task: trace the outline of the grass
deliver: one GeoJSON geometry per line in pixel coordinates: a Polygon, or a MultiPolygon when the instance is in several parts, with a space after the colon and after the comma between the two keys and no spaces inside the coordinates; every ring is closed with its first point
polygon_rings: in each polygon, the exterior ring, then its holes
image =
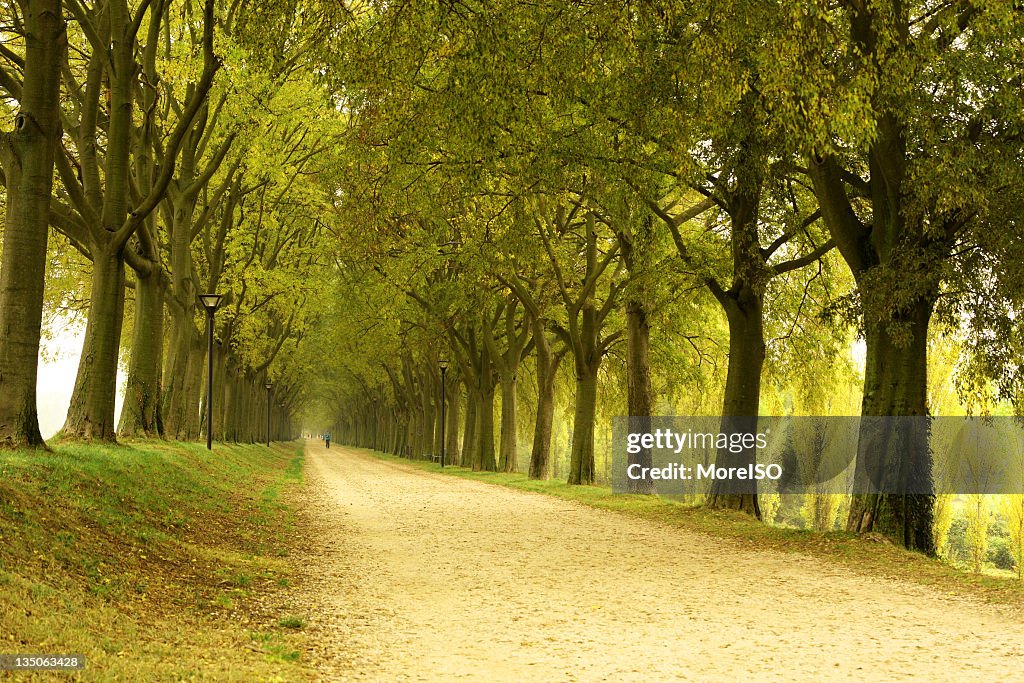
{"type": "Polygon", "coordinates": [[[278,625],[283,628],[294,629],[301,629],[305,627],[307,623],[304,618],[295,616],[287,616],[289,617],[284,617],[278,620],[278,625]]]}
{"type": "MultiPolygon", "coordinates": [[[[300,680],[313,678],[312,668],[301,660],[304,621],[279,609],[281,589],[292,582],[287,561],[295,526],[294,511],[285,501],[302,478],[302,444],[250,445],[215,445],[212,453],[199,444],[144,440],[119,446],[67,444],[48,452],[20,451],[0,452],[0,653],[84,654],[88,664],[75,680],[129,680],[144,681],[209,679],[247,681],[300,680]]],[[[29,681],[54,674],[28,674],[29,681]]]]}
{"type": "Polygon", "coordinates": [[[1024,583],[1015,578],[965,572],[940,561],[896,546],[876,534],[860,535],[844,532],[825,533],[764,525],[742,513],[689,506],[658,496],[613,494],[609,486],[571,486],[563,481],[531,480],[524,474],[474,472],[465,468],[448,466],[442,471],[437,463],[402,458],[388,454],[372,452],[377,457],[423,470],[555,497],[660,523],[726,540],[742,548],[807,554],[867,575],[899,579],[931,587],[935,590],[950,595],[973,597],[1024,612],[1024,583]]]}

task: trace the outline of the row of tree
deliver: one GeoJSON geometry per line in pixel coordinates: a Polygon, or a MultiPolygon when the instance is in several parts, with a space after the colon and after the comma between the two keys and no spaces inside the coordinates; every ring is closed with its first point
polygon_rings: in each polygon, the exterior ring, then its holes
{"type": "MultiPolygon", "coordinates": [[[[722,414],[725,431],[747,430],[764,410],[830,411],[829,385],[862,371],[861,415],[928,415],[930,343],[944,335],[957,346],[954,377],[965,401],[1021,401],[1017,330],[1022,279],[1019,209],[1024,112],[1020,71],[1024,18],[1013,2],[794,0],[781,2],[579,4],[506,2],[405,5],[369,3],[359,9],[350,34],[325,54],[353,121],[343,154],[353,169],[343,183],[346,249],[339,271],[331,339],[347,338],[328,378],[332,404],[325,408],[351,441],[417,457],[440,451],[440,359],[449,360],[446,415],[449,454],[461,436],[461,462],[485,470],[516,467],[518,388],[526,377],[532,388],[532,477],[546,475],[559,370],[571,364],[572,441],[569,483],[594,481],[594,427],[598,411],[642,417],[691,405],[722,414]],[[854,335],[861,338],[862,370],[847,358],[854,335]],[[624,405],[600,390],[617,382],[626,385],[624,405]]],[[[853,498],[846,528],[885,533],[909,547],[934,553],[934,495],[880,494],[853,498]]],[[[885,489],[899,492],[902,479],[931,480],[932,453],[925,442],[904,445],[885,489]]],[[[714,485],[706,503],[761,515],[757,491],[714,485]]],[[[861,440],[859,466],[898,449],[861,440]]],[[[719,465],[745,465],[756,455],[719,451],[719,465]]]]}
{"type": "MultiPolygon", "coordinates": [[[[4,221],[0,312],[0,442],[13,447],[42,445],[36,406],[36,369],[44,310],[58,327],[77,315],[85,318],[84,344],[63,438],[113,440],[116,434],[194,439],[202,430],[206,352],[203,310],[196,295],[214,291],[225,295],[216,317],[214,432],[239,441],[266,438],[267,401],[272,399],[273,437],[292,435],[292,419],[303,400],[306,369],[294,350],[319,313],[310,303],[329,258],[332,160],[325,154],[343,119],[305,69],[308,45],[263,41],[259,12],[245,3],[184,0],[66,0],[16,0],[0,3],[0,106],[14,124],[0,135],[4,221]],[[125,405],[115,426],[118,363],[126,365],[125,405]]],[[[288,16],[285,28],[302,19],[288,16]]]]}
{"type": "MultiPolygon", "coordinates": [[[[113,440],[117,365],[124,357],[129,373],[120,432],[194,438],[200,431],[204,350],[198,292],[226,293],[217,321],[215,431],[259,439],[265,382],[272,382],[281,425],[301,411],[309,423],[332,423],[354,441],[418,457],[441,450],[440,360],[447,360],[446,450],[477,469],[517,468],[520,432],[531,434],[530,474],[547,477],[559,415],[571,415],[570,483],[595,481],[595,423],[611,414],[721,414],[725,431],[747,430],[760,412],[853,413],[832,389],[858,380],[863,415],[927,415],[935,406],[935,375],[948,378],[972,407],[1022,403],[1018,324],[1023,283],[1019,215],[1024,120],[1021,10],[1010,0],[807,0],[602,4],[498,0],[485,3],[221,3],[214,0],[1,0],[0,101],[12,123],[0,139],[4,221],[0,305],[0,441],[13,446],[41,444],[35,409],[35,368],[44,311],[71,308],[86,316],[85,344],[64,436],[113,440]]],[[[848,529],[880,531],[913,548],[933,552],[934,495],[857,496],[849,505],[848,529]]],[[[932,477],[932,455],[926,444],[912,443],[886,486],[932,477]]],[[[712,488],[706,504],[763,514],[756,489],[712,488]]],[[[857,464],[893,452],[862,440],[857,464]]],[[[756,454],[719,452],[719,465],[746,465],[756,454]]]]}

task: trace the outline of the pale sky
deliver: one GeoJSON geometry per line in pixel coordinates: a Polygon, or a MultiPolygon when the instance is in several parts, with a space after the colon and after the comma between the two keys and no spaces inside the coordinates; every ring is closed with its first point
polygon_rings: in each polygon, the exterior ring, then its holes
{"type": "MultiPolygon", "coordinates": [[[[84,334],[84,324],[69,324],[65,321],[58,321],[49,328],[54,332],[52,339],[43,342],[48,360],[40,359],[38,367],[37,394],[37,403],[41,435],[48,440],[63,426],[70,403],[80,357],[84,334]],[[61,322],[68,326],[57,330],[61,322]]],[[[119,366],[118,375],[118,389],[115,410],[115,426],[120,413],[123,401],[124,371],[119,366]]]]}

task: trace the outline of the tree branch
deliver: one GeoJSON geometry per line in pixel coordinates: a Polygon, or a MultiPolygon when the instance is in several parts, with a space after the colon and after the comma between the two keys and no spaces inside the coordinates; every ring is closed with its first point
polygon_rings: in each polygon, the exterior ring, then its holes
{"type": "Polygon", "coordinates": [[[818,260],[829,251],[836,246],[835,238],[831,238],[823,244],[804,256],[780,263],[771,267],[771,271],[772,275],[778,275],[802,268],[818,260]]]}

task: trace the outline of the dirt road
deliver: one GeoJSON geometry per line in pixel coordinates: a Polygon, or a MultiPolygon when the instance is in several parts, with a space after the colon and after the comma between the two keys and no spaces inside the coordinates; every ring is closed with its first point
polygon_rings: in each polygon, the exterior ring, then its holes
{"type": "Polygon", "coordinates": [[[548,497],[428,473],[376,459],[360,451],[334,446],[329,451],[310,441],[307,468],[315,550],[303,561],[309,572],[306,596],[323,680],[426,681],[893,680],[1024,680],[1024,622],[989,605],[944,596],[914,585],[852,575],[838,567],[800,555],[747,551],[727,542],[548,497]]]}

